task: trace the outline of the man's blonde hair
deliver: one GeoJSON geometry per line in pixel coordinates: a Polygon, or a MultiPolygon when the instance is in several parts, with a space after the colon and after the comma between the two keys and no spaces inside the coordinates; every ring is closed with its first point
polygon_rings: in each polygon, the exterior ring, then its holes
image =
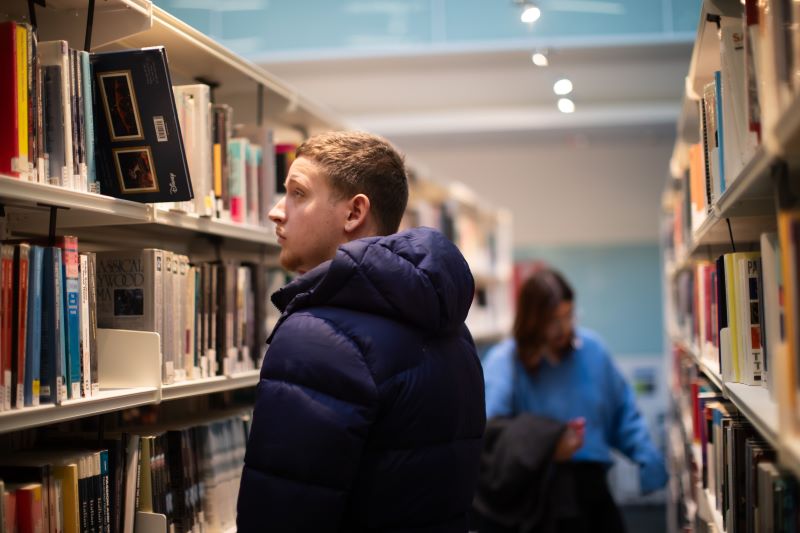
{"type": "Polygon", "coordinates": [[[368,197],[380,234],[387,235],[397,231],[408,201],[408,185],[403,156],[384,138],[364,132],[343,131],[323,133],[310,138],[298,147],[296,157],[305,157],[322,166],[328,177],[332,188],[339,198],[347,198],[361,193],[368,197]]]}

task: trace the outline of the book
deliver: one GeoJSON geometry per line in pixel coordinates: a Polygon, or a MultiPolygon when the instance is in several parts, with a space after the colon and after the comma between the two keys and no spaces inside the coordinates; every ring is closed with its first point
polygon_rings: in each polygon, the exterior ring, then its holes
{"type": "Polygon", "coordinates": [[[12,377],[12,364],[13,356],[12,349],[13,331],[12,327],[13,313],[13,288],[14,250],[13,246],[2,244],[0,248],[0,368],[2,388],[0,396],[0,404],[3,410],[11,410],[14,385],[12,377]]]}
{"type": "Polygon", "coordinates": [[[41,330],[42,322],[42,293],[44,252],[42,247],[34,245],[30,247],[29,264],[28,310],[25,367],[24,406],[38,406],[40,399],[40,379],[42,336],[41,330]]]}
{"type": "Polygon", "coordinates": [[[93,90],[93,86],[91,68],[90,53],[83,51],[78,52],[80,64],[82,100],[83,105],[82,110],[84,118],[83,139],[85,152],[86,168],[87,192],[99,193],[100,189],[96,174],[95,155],[95,146],[93,90]]]}
{"type": "Polygon", "coordinates": [[[88,259],[87,254],[80,254],[80,267],[79,271],[80,279],[80,355],[81,362],[80,364],[81,376],[81,397],[87,397],[91,396],[91,371],[90,337],[89,302],[88,259]]]}
{"type": "Polygon", "coordinates": [[[45,147],[49,161],[49,170],[48,183],[72,189],[77,188],[74,178],[72,102],[69,85],[70,77],[69,49],[66,40],[40,42],[38,47],[40,63],[44,70],[43,81],[43,88],[45,107],[46,138],[45,147]]]}
{"type": "Polygon", "coordinates": [[[171,361],[167,359],[171,354],[172,337],[165,335],[164,320],[171,315],[164,312],[165,293],[164,282],[164,252],[156,249],[96,252],[96,275],[97,321],[98,327],[156,332],[160,334],[161,351],[165,355],[163,376],[165,381],[170,377],[167,370],[171,361]]]}
{"type": "Polygon", "coordinates": [[[41,328],[42,334],[40,403],[53,403],[60,404],[66,397],[66,363],[62,283],[61,249],[57,247],[48,247],[44,249],[43,270],[42,301],[42,315],[41,328]]]}
{"type": "Polygon", "coordinates": [[[27,341],[28,336],[27,332],[28,326],[29,277],[30,245],[26,243],[21,243],[14,246],[13,300],[12,335],[12,369],[11,381],[14,391],[14,406],[19,408],[24,406],[25,390],[25,377],[27,341]]]}
{"type": "Polygon", "coordinates": [[[85,254],[87,259],[88,297],[89,301],[88,305],[89,317],[88,323],[89,347],[89,355],[90,359],[89,364],[90,381],[91,395],[98,395],[100,387],[99,384],[98,361],[97,338],[97,301],[96,278],[96,253],[90,252],[85,254]]]}
{"type": "Polygon", "coordinates": [[[215,210],[214,205],[215,201],[212,168],[213,161],[212,149],[211,112],[210,87],[204,84],[173,86],[176,102],[182,102],[183,112],[179,117],[194,194],[194,212],[201,216],[212,216],[215,210]]]}
{"type": "Polygon", "coordinates": [[[91,55],[92,69],[96,86],[94,107],[96,120],[96,170],[103,194],[140,202],[176,202],[192,200],[193,192],[177,115],[165,47],[152,47],[136,50],[96,53],[91,55]]]}
{"type": "Polygon", "coordinates": [[[18,73],[16,23],[12,21],[0,22],[0,71],[6,73],[0,81],[0,120],[5,125],[0,132],[0,173],[19,178],[20,164],[19,129],[18,96],[19,84],[17,79],[18,73]]]}
{"type": "Polygon", "coordinates": [[[80,286],[78,242],[77,238],[72,236],[63,236],[58,238],[57,245],[62,251],[62,289],[65,321],[64,326],[66,357],[66,369],[68,398],[81,398],[81,363],[80,336],[81,332],[80,317],[80,286]]]}

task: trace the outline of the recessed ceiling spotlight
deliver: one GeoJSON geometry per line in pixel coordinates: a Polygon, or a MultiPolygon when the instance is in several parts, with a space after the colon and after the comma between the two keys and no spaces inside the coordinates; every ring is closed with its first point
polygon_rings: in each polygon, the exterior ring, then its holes
{"type": "Polygon", "coordinates": [[[558,101],[558,108],[562,113],[569,114],[575,112],[575,104],[571,99],[567,98],[560,98],[558,101]]]}
{"type": "Polygon", "coordinates": [[[549,59],[546,53],[536,51],[532,56],[532,60],[533,64],[539,67],[545,67],[549,66],[549,59]]]}
{"type": "Polygon", "coordinates": [[[556,81],[553,87],[553,90],[556,95],[563,96],[570,94],[573,90],[573,84],[569,79],[563,78],[556,81]]]}
{"type": "Polygon", "coordinates": [[[541,10],[536,6],[532,4],[528,3],[529,4],[522,4],[525,6],[520,18],[522,22],[531,24],[537,21],[541,16],[541,10]]]}

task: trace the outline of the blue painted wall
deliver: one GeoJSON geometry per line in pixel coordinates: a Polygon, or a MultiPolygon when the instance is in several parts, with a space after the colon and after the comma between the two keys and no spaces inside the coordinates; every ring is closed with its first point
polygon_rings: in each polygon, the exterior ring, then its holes
{"type": "Polygon", "coordinates": [[[660,253],[657,244],[632,244],[628,245],[558,246],[538,247],[515,250],[515,258],[519,260],[542,259],[562,272],[576,290],[577,318],[579,323],[596,331],[602,336],[614,355],[651,355],[660,357],[663,352],[662,295],[661,290],[660,253]]]}

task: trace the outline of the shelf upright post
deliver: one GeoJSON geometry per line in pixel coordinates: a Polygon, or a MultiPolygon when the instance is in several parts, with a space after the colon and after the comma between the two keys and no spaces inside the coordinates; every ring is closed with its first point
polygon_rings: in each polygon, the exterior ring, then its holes
{"type": "Polygon", "coordinates": [[[95,0],[88,0],[87,17],[84,46],[84,51],[89,52],[91,51],[91,41],[92,35],[94,14],[95,8],[95,0]]]}

